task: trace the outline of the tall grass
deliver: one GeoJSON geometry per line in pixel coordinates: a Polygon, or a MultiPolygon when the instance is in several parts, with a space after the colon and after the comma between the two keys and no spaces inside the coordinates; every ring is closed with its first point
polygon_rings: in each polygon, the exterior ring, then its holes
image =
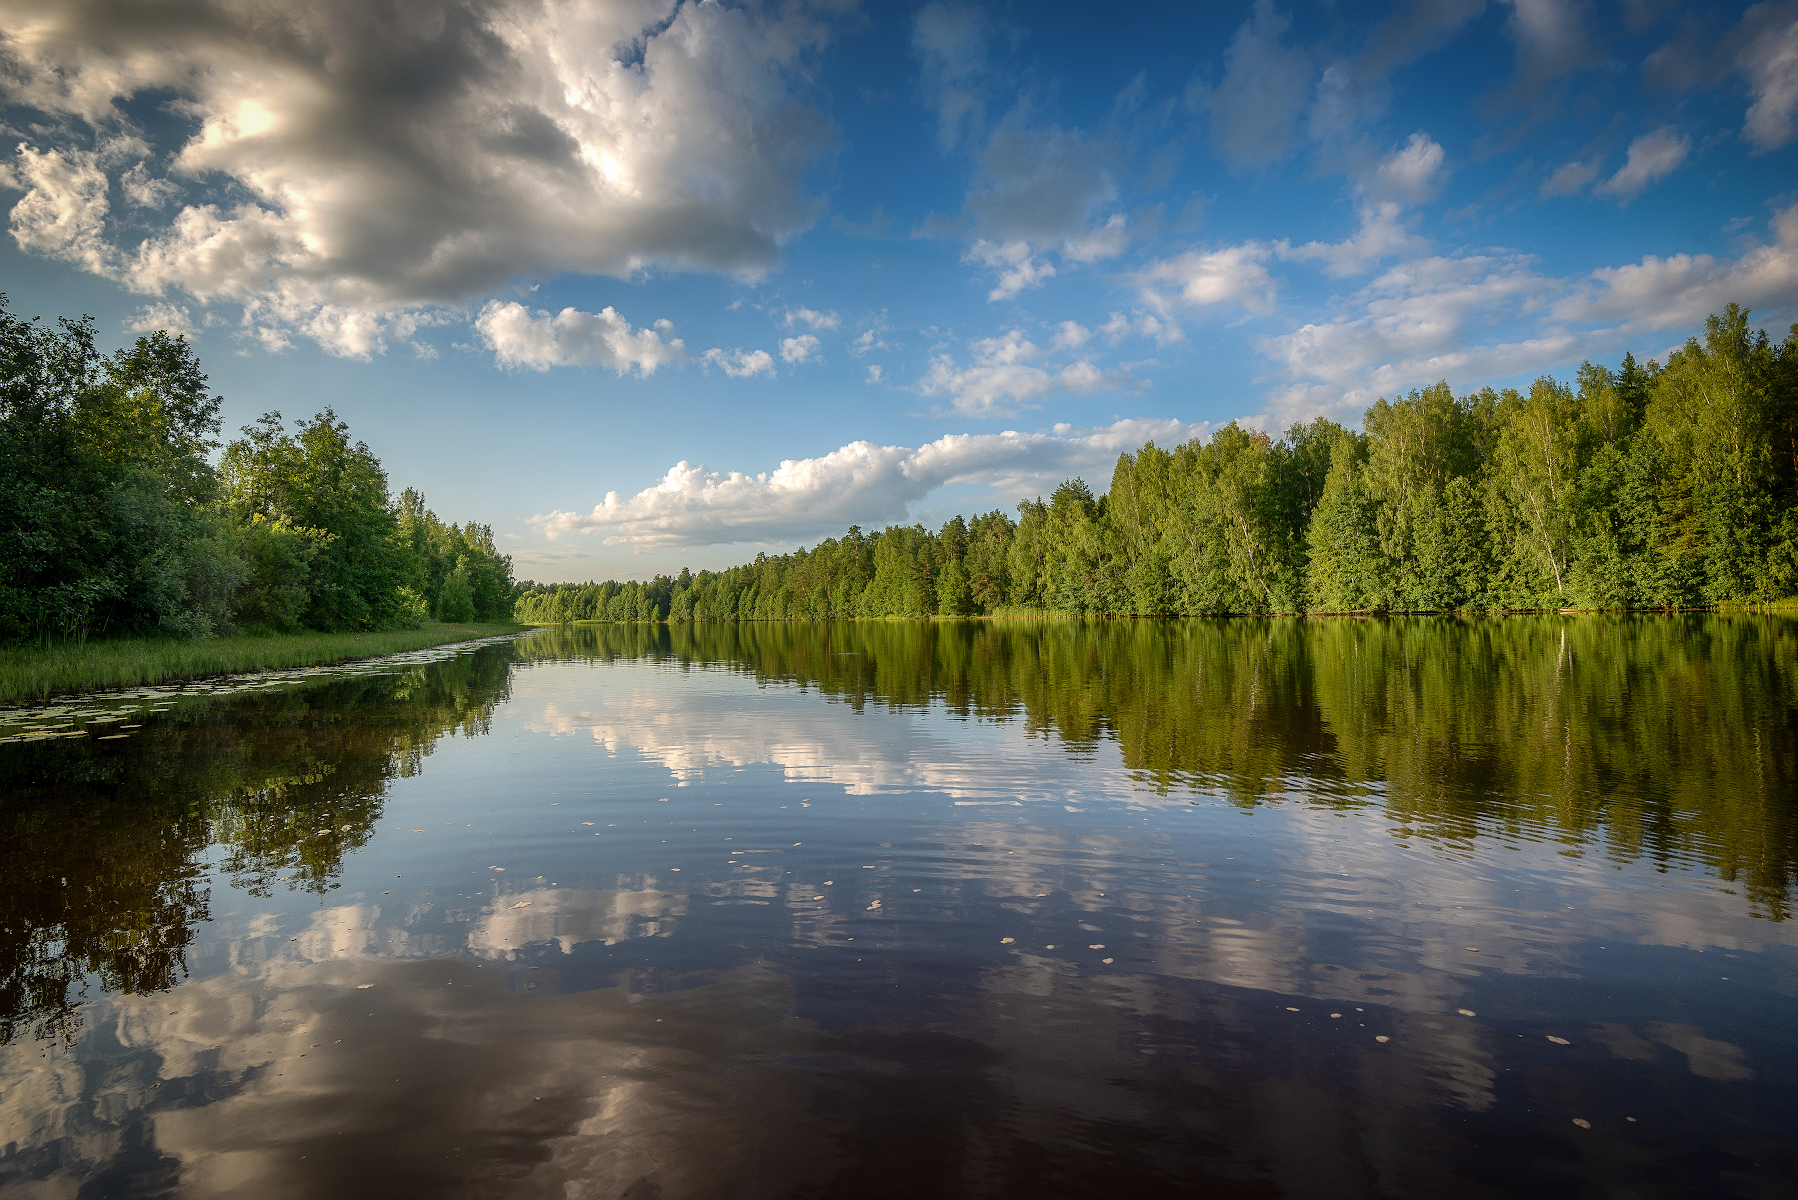
{"type": "Polygon", "coordinates": [[[305,633],[192,640],[170,639],[123,639],[59,645],[46,648],[0,648],[0,705],[40,700],[54,694],[141,686],[214,675],[316,665],[396,653],[522,630],[512,624],[430,623],[421,629],[363,633],[305,633]]]}

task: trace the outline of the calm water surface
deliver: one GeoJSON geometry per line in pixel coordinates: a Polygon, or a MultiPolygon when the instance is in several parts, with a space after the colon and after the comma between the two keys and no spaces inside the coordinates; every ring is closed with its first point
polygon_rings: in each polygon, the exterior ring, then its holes
{"type": "Polygon", "coordinates": [[[248,694],[206,689],[1,715],[0,783],[0,1193],[32,1197],[294,1197],[1441,1196],[1793,1196],[1798,1157],[1798,621],[1696,616],[1458,620],[864,624],[572,628],[346,677],[307,673],[248,694]]]}

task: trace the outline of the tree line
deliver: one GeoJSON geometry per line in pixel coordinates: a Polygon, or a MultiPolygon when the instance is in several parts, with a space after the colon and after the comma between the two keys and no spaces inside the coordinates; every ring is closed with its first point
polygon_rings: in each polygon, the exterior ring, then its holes
{"type": "Polygon", "coordinates": [[[1106,496],[1073,478],[1042,498],[966,520],[958,515],[934,532],[915,524],[866,533],[857,527],[816,546],[726,569],[624,582],[525,586],[514,615],[522,621],[694,621],[1038,613],[1120,615],[1694,607],[1785,599],[1798,592],[1798,324],[1781,343],[1750,327],[1746,310],[1732,304],[1662,363],[1625,357],[1616,370],[1586,362],[1569,385],[1543,375],[1526,391],[1484,389],[1457,398],[1445,382],[1373,404],[1358,431],[1321,418],[1274,438],[1232,422],[1207,439],[1120,455],[1106,496]]]}
{"type": "Polygon", "coordinates": [[[448,621],[504,619],[516,598],[510,558],[497,552],[490,526],[444,524],[411,488],[394,500],[382,464],[329,408],[287,429],[278,412],[264,415],[218,456],[221,405],[186,338],[158,331],[107,357],[99,353],[92,319],[61,319],[53,328],[12,315],[0,294],[0,643],[133,635],[200,637],[258,630],[416,628],[432,617],[448,621]]]}

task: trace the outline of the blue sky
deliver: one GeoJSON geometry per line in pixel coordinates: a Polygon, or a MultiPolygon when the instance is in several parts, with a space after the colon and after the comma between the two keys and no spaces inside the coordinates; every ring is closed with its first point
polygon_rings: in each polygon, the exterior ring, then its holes
{"type": "Polygon", "coordinates": [[[264,5],[0,1],[0,203],[10,210],[0,283],[21,315],[93,314],[110,343],[158,326],[189,331],[236,427],[273,408],[296,418],[330,405],[381,455],[395,486],[416,485],[445,519],[489,521],[524,577],[580,579],[729,564],[842,530],[1009,505],[1078,473],[1103,489],[1118,451],[1200,435],[1234,418],[1274,431],[1321,413],[1353,425],[1369,401],[1445,378],[1460,391],[1667,351],[1734,299],[1779,335],[1798,315],[1798,1],[1706,9],[1654,1],[1194,6],[574,3],[555,0],[264,5]]]}

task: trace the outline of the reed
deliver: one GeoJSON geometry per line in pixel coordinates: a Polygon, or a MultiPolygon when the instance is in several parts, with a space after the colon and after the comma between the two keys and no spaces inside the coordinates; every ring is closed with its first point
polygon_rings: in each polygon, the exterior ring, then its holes
{"type": "Polygon", "coordinates": [[[419,629],[370,632],[270,634],[202,639],[119,639],[0,649],[0,704],[26,703],[58,694],[140,686],[199,677],[324,664],[396,653],[523,630],[513,624],[429,623],[419,629]]]}

